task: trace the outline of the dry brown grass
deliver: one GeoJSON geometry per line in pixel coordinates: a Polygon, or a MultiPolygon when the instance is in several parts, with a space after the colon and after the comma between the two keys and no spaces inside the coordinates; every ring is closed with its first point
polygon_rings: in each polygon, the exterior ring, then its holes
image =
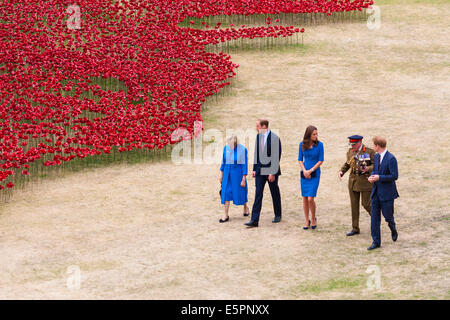
{"type": "MultiPolygon", "coordinates": [[[[222,212],[218,196],[218,165],[192,165],[174,166],[170,163],[142,164],[130,167],[119,166],[83,172],[31,186],[2,207],[0,218],[0,298],[235,299],[285,299],[410,298],[419,299],[450,298],[449,258],[450,132],[449,109],[450,75],[450,45],[448,39],[450,4],[442,3],[433,5],[415,4],[410,6],[382,5],[382,30],[371,31],[361,24],[328,25],[308,28],[305,38],[306,47],[276,52],[249,51],[233,54],[233,61],[241,65],[232,94],[207,108],[205,128],[253,128],[256,117],[269,117],[273,128],[279,129],[284,149],[280,182],[284,216],[282,224],[272,225],[272,204],[267,189],[259,229],[246,230],[240,208],[232,208],[230,222],[222,226],[217,221],[222,212]],[[388,138],[390,150],[398,157],[400,172],[398,184],[400,196],[395,207],[400,239],[394,245],[384,221],[382,227],[382,249],[367,253],[366,247],[371,243],[369,217],[362,211],[360,237],[346,238],[351,222],[346,183],[337,181],[336,173],[344,160],[347,136],[355,133],[370,137],[379,134],[388,138]],[[326,153],[318,199],[318,231],[302,231],[303,217],[299,195],[298,144],[307,124],[317,125],[326,153]],[[365,270],[371,265],[379,265],[382,275],[382,290],[367,291],[365,270]],[[71,265],[79,265],[82,273],[81,290],[66,289],[66,268],[71,265]]],[[[254,181],[250,178],[249,199],[254,200],[254,181]]]]}

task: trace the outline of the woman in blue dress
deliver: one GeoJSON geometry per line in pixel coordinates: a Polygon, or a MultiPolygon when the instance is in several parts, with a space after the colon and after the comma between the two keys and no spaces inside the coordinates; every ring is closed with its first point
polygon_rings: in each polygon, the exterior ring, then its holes
{"type": "Polygon", "coordinates": [[[310,226],[313,230],[317,227],[316,210],[316,206],[314,198],[317,196],[317,192],[320,181],[320,177],[321,173],[320,168],[324,160],[324,150],[323,143],[318,140],[318,133],[317,128],[313,126],[309,126],[306,130],[303,140],[299,146],[299,154],[298,159],[301,169],[301,191],[303,199],[303,206],[305,218],[305,224],[303,229],[307,230],[310,226]],[[311,212],[311,221],[309,218],[309,212],[311,212]]]}
{"type": "Polygon", "coordinates": [[[243,205],[244,207],[244,216],[249,216],[249,209],[247,205],[248,199],[248,188],[246,179],[248,171],[248,164],[247,149],[242,145],[238,143],[237,137],[233,135],[228,141],[227,145],[225,145],[223,152],[222,164],[220,169],[221,173],[219,179],[222,187],[221,190],[221,203],[224,204],[225,212],[224,218],[218,221],[222,223],[229,221],[228,210],[229,212],[230,201],[233,201],[233,204],[238,206],[243,205]]]}

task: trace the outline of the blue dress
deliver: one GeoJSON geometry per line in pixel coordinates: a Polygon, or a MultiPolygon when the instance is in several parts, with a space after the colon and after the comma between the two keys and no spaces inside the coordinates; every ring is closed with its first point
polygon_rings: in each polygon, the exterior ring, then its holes
{"type": "Polygon", "coordinates": [[[220,169],[223,173],[221,199],[221,203],[225,205],[225,201],[233,201],[233,205],[243,205],[248,202],[248,186],[242,187],[240,186],[243,176],[248,174],[248,163],[247,150],[243,145],[239,144],[235,149],[231,149],[228,145],[224,146],[222,164],[220,169]]]}
{"type": "MultiPolygon", "coordinates": [[[[324,161],[324,150],[323,143],[319,141],[316,147],[314,144],[312,149],[302,150],[302,142],[300,143],[299,148],[299,152],[298,161],[303,161],[306,170],[312,169],[316,163],[320,161],[324,161]]],[[[318,188],[320,181],[321,170],[320,167],[315,171],[316,175],[314,178],[308,179],[301,178],[301,189],[302,197],[316,197],[318,188]]]]}

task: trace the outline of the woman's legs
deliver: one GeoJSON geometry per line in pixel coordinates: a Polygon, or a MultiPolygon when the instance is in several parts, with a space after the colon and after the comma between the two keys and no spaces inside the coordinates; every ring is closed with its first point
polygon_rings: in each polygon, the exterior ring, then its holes
{"type": "Polygon", "coordinates": [[[316,211],[316,206],[314,197],[308,197],[308,202],[311,213],[311,225],[314,226],[316,225],[316,215],[315,217],[316,211]]]}
{"type": "Polygon", "coordinates": [[[228,218],[228,214],[230,205],[230,201],[225,201],[224,207],[225,211],[225,214],[223,220],[227,219],[228,218]]]}
{"type": "Polygon", "coordinates": [[[244,209],[243,213],[246,214],[247,214],[249,213],[249,209],[247,203],[244,204],[244,209]]]}
{"type": "Polygon", "coordinates": [[[303,206],[305,218],[305,227],[308,227],[309,225],[309,206],[308,197],[303,197],[303,206]]]}
{"type": "MultiPolygon", "coordinates": [[[[227,219],[229,211],[229,209],[231,201],[225,201],[224,208],[225,214],[223,220],[227,219]]],[[[243,213],[245,214],[249,214],[249,210],[248,205],[246,202],[244,205],[244,209],[243,213]]]]}

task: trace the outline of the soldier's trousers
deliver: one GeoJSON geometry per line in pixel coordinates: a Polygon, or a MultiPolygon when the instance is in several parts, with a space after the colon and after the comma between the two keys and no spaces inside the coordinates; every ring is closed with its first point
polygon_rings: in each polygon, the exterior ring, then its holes
{"type": "Polygon", "coordinates": [[[371,201],[370,197],[371,191],[363,191],[361,192],[357,191],[349,190],[351,206],[352,218],[352,230],[356,232],[360,232],[359,226],[360,206],[360,198],[363,208],[368,212],[369,216],[371,212],[371,201]]]}

